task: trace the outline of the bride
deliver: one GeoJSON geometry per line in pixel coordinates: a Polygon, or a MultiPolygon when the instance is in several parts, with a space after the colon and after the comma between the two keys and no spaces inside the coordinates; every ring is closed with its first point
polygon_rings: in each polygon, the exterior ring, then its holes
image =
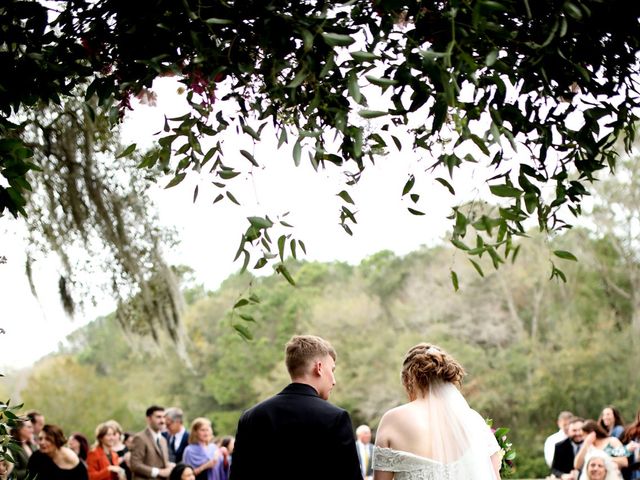
{"type": "Polygon", "coordinates": [[[499,470],[502,452],[493,434],[480,415],[470,408],[458,389],[465,372],[462,366],[451,356],[437,346],[421,343],[411,348],[406,354],[402,368],[402,382],[409,398],[409,402],[386,412],[381,419],[377,433],[373,456],[374,480],[500,480],[499,470]]]}

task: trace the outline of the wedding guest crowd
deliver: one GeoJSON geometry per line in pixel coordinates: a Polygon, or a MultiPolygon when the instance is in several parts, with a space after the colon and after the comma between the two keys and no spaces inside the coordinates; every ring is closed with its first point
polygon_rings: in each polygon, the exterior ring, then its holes
{"type": "Polygon", "coordinates": [[[551,478],[558,478],[564,480],[604,480],[640,480],[640,409],[636,415],[635,421],[625,427],[619,411],[614,405],[608,405],[602,409],[598,420],[587,420],[574,416],[569,412],[561,412],[558,418],[559,431],[547,438],[544,449],[545,458],[551,469],[551,478]],[[553,449],[548,447],[553,442],[553,449]]]}
{"type": "Polygon", "coordinates": [[[165,410],[162,406],[153,405],[146,410],[147,428],[136,434],[125,432],[116,420],[106,420],[95,428],[95,442],[90,449],[87,437],[77,431],[66,438],[60,426],[44,423],[45,419],[41,413],[32,410],[19,419],[10,434],[20,448],[13,453],[13,462],[6,461],[0,462],[0,480],[24,480],[36,477],[43,480],[138,480],[155,478],[160,479],[195,480],[228,480],[235,439],[231,435],[215,440],[211,422],[202,417],[194,419],[188,432],[184,426],[184,414],[181,409],[174,407],[165,410]],[[34,441],[34,421],[38,426],[38,434],[34,441]]]}

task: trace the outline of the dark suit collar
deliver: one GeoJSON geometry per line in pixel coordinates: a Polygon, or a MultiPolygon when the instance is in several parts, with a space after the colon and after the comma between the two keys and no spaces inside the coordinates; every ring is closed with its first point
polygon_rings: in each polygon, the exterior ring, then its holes
{"type": "Polygon", "coordinates": [[[308,384],[300,383],[294,383],[296,382],[290,384],[281,391],[280,394],[292,394],[305,395],[319,397],[317,390],[312,386],[308,384]]]}

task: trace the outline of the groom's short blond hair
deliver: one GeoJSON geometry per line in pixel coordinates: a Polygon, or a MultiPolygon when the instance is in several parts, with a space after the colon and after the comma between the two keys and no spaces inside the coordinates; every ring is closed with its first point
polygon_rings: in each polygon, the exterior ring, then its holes
{"type": "Polygon", "coordinates": [[[285,352],[285,363],[290,376],[293,378],[302,376],[306,374],[312,361],[329,355],[336,361],[336,352],[329,342],[317,336],[311,335],[297,335],[292,337],[286,345],[285,352]]]}

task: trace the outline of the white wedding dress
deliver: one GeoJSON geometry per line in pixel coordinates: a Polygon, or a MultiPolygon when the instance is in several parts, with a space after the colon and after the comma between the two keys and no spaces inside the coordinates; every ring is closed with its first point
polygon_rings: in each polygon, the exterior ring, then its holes
{"type": "Polygon", "coordinates": [[[425,443],[430,445],[431,458],[424,457],[408,452],[375,446],[373,454],[373,470],[394,472],[394,480],[495,480],[496,476],[490,457],[501,449],[492,432],[480,415],[469,407],[466,401],[455,386],[448,382],[431,386],[424,414],[428,420],[429,430],[425,443]]]}

